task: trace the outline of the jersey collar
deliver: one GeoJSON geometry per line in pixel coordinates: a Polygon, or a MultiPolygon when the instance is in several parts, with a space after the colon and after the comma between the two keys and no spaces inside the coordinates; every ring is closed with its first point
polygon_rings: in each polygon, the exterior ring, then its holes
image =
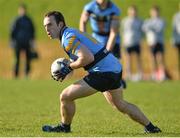
{"type": "Polygon", "coordinates": [[[60,30],[59,38],[61,42],[62,36],[64,32],[64,31],[69,27],[65,26],[60,30]]]}
{"type": "Polygon", "coordinates": [[[111,7],[112,4],[110,0],[109,0],[105,9],[101,9],[100,5],[96,2],[97,5],[100,10],[104,10],[111,7]]]}

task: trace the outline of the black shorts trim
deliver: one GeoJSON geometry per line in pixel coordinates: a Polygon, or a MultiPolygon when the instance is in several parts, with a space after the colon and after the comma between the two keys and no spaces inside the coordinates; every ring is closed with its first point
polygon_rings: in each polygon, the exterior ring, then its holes
{"type": "Polygon", "coordinates": [[[175,47],[179,50],[177,51],[180,51],[180,43],[175,43],[175,47]]]}
{"type": "Polygon", "coordinates": [[[158,43],[152,46],[151,47],[151,52],[154,54],[152,55],[156,55],[158,53],[164,53],[164,45],[160,43],[158,43]]]}
{"type": "Polygon", "coordinates": [[[121,53],[120,44],[116,43],[114,46],[113,51],[112,49],[112,53],[116,58],[120,59],[121,57],[121,53]]]}
{"type": "Polygon", "coordinates": [[[126,50],[128,54],[134,53],[137,53],[139,55],[141,51],[140,50],[140,45],[132,45],[134,46],[128,47],[127,46],[126,50]]]}
{"type": "Polygon", "coordinates": [[[98,91],[102,92],[110,90],[116,89],[121,87],[122,76],[122,72],[118,73],[110,72],[92,72],[94,73],[90,73],[82,79],[90,86],[98,91]]]}

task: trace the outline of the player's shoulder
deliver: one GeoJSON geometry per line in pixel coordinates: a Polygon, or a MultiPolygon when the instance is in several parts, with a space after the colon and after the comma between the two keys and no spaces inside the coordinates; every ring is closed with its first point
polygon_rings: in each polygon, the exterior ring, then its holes
{"type": "Polygon", "coordinates": [[[120,12],[120,9],[115,3],[111,1],[110,3],[113,9],[115,10],[119,10],[120,12]]]}
{"type": "Polygon", "coordinates": [[[122,21],[127,21],[131,20],[131,18],[127,16],[126,15],[123,19],[122,17],[122,21]]]}
{"type": "Polygon", "coordinates": [[[180,12],[178,12],[173,15],[176,17],[180,17],[180,12]]]}
{"type": "Polygon", "coordinates": [[[122,17],[122,22],[123,24],[129,21],[130,20],[128,16],[127,16],[123,18],[122,17]]]}
{"type": "Polygon", "coordinates": [[[64,46],[68,45],[69,41],[76,38],[77,34],[76,36],[76,29],[72,28],[70,28],[68,27],[64,32],[62,38],[62,42],[64,46]]]}
{"type": "Polygon", "coordinates": [[[121,12],[120,8],[114,3],[111,1],[110,4],[111,8],[113,12],[119,15],[121,12]]]}
{"type": "Polygon", "coordinates": [[[163,17],[159,17],[158,19],[160,23],[166,24],[165,23],[165,19],[163,17]]]}
{"type": "Polygon", "coordinates": [[[144,20],[140,17],[138,16],[137,16],[136,15],[135,20],[142,21],[144,20]]]}
{"type": "Polygon", "coordinates": [[[179,20],[180,18],[180,12],[178,12],[174,14],[173,19],[175,20],[179,20]]]}
{"type": "Polygon", "coordinates": [[[141,18],[139,17],[138,16],[137,18],[136,16],[135,21],[141,24],[145,21],[141,18]]]}
{"type": "Polygon", "coordinates": [[[94,0],[90,1],[92,2],[87,3],[84,7],[85,10],[92,10],[96,4],[96,1],[94,0]]]}
{"type": "Polygon", "coordinates": [[[71,37],[77,34],[76,33],[77,30],[73,28],[68,27],[64,32],[63,35],[65,39],[66,37],[66,39],[71,37]]]}

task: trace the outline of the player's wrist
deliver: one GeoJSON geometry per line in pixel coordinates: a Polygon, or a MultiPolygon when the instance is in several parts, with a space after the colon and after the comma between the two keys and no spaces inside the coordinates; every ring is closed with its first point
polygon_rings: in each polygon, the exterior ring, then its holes
{"type": "Polygon", "coordinates": [[[72,71],[73,69],[70,65],[69,63],[68,69],[72,71]]]}

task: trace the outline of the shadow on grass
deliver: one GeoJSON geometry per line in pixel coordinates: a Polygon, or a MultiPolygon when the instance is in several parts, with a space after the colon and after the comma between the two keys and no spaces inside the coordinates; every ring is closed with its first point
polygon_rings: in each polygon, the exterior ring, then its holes
{"type": "Polygon", "coordinates": [[[17,129],[13,128],[0,128],[0,131],[17,131],[17,129]]]}
{"type": "Polygon", "coordinates": [[[114,135],[119,136],[141,136],[145,137],[143,136],[147,137],[156,136],[161,136],[159,137],[163,136],[161,137],[168,136],[176,136],[174,137],[179,136],[180,136],[180,132],[168,132],[154,133],[149,134],[151,133],[144,133],[146,132],[142,133],[144,132],[139,133],[133,132],[122,132],[116,131],[112,131],[110,132],[105,132],[102,134],[107,135],[111,136],[110,135],[116,136],[114,135]]]}

